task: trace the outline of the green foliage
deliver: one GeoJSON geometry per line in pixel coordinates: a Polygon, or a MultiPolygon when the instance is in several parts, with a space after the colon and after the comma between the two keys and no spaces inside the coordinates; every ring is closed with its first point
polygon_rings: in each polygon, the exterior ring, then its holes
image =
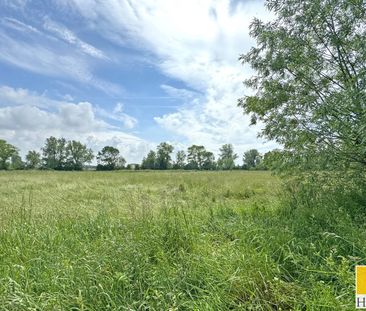
{"type": "Polygon", "coordinates": [[[40,167],[41,163],[41,154],[38,152],[34,150],[30,150],[26,156],[26,167],[29,169],[36,169],[40,167]]]}
{"type": "Polygon", "coordinates": [[[257,46],[240,58],[245,63],[249,63],[256,74],[244,83],[255,90],[255,95],[242,98],[239,103],[247,114],[251,114],[253,125],[258,121],[265,125],[261,136],[275,140],[285,147],[283,151],[276,150],[265,154],[263,164],[286,175],[280,208],[273,218],[264,222],[268,229],[268,244],[262,240],[258,241],[258,246],[272,252],[278,265],[282,285],[289,282],[304,289],[300,306],[289,305],[284,309],[313,310],[352,310],[354,290],[354,265],[366,263],[366,250],[362,244],[365,232],[366,180],[365,176],[366,160],[366,95],[365,90],[366,72],[365,68],[366,8],[364,1],[348,1],[342,0],[318,1],[269,0],[266,5],[277,16],[274,21],[267,23],[256,20],[251,25],[251,35],[257,40],[257,46]],[[275,230],[272,223],[276,224],[281,230],[275,230]]]}
{"type": "Polygon", "coordinates": [[[125,158],[121,156],[119,156],[117,160],[117,162],[115,168],[116,169],[118,170],[123,169],[125,168],[126,162],[125,158]]]}
{"type": "Polygon", "coordinates": [[[213,153],[208,151],[204,151],[201,155],[201,165],[199,168],[199,169],[208,170],[215,170],[216,168],[215,158],[213,153]]]}
{"type": "Polygon", "coordinates": [[[244,153],[243,158],[243,167],[246,169],[253,169],[258,168],[262,160],[262,158],[259,152],[255,149],[251,149],[244,153]]]}
{"type": "Polygon", "coordinates": [[[188,148],[188,157],[187,155],[188,162],[187,166],[191,169],[200,169],[202,166],[203,159],[203,155],[205,151],[205,147],[203,146],[193,145],[188,148]]]}
{"type": "Polygon", "coordinates": [[[188,148],[188,157],[184,151],[178,151],[176,157],[176,162],[172,166],[171,159],[171,154],[173,151],[173,146],[169,144],[165,143],[160,143],[157,148],[157,153],[151,150],[145,158],[144,156],[141,166],[142,169],[159,169],[163,170],[170,169],[177,169],[200,170],[214,170],[217,168],[214,155],[213,153],[206,150],[204,146],[193,145],[188,148]],[[187,163],[185,161],[187,157],[187,163]]]}
{"type": "Polygon", "coordinates": [[[145,158],[144,156],[141,166],[142,169],[155,169],[156,167],[156,153],[152,150],[151,149],[145,158]]]}
{"type": "Polygon", "coordinates": [[[187,155],[188,162],[186,168],[191,169],[206,170],[210,170],[215,169],[216,165],[213,153],[206,150],[204,146],[198,145],[193,145],[188,148],[188,157],[187,155]]]}
{"type": "Polygon", "coordinates": [[[281,166],[283,163],[282,158],[284,155],[284,151],[283,151],[279,149],[274,149],[274,150],[266,152],[263,157],[262,164],[266,169],[269,169],[275,171],[279,171],[281,170],[281,166]]]}
{"type": "Polygon", "coordinates": [[[257,40],[257,47],[253,47],[250,52],[240,57],[243,62],[250,64],[256,74],[244,83],[257,93],[253,96],[247,96],[239,100],[239,105],[243,107],[245,112],[252,115],[253,124],[260,120],[264,125],[262,136],[275,140],[285,147],[289,157],[283,157],[288,168],[326,168],[347,169],[352,166],[364,170],[366,165],[366,95],[365,90],[366,72],[365,68],[366,58],[365,48],[366,36],[366,6],[363,0],[350,1],[344,0],[318,1],[270,0],[265,4],[277,16],[274,21],[264,23],[257,19],[251,24],[251,35],[257,40]]]}
{"type": "Polygon", "coordinates": [[[26,168],[25,164],[22,160],[22,159],[19,154],[16,153],[11,156],[10,168],[13,170],[21,170],[26,168]]]}
{"type": "MultiPolygon", "coordinates": [[[[52,136],[46,139],[45,145],[42,149],[43,155],[42,162],[43,160],[43,167],[47,169],[62,170],[82,170],[84,165],[91,162],[93,158],[92,150],[88,148],[80,142],[72,140],[73,141],[68,141],[64,138],[56,138],[52,136]]],[[[38,160],[38,154],[34,151],[28,153],[27,158],[28,164],[31,161],[35,162],[32,165],[34,165],[38,160]]]]}
{"type": "Polygon", "coordinates": [[[43,164],[45,168],[49,169],[62,170],[65,168],[67,155],[66,152],[66,148],[67,142],[65,138],[60,138],[58,139],[52,136],[46,139],[45,145],[42,149],[43,155],[43,164]]]}
{"type": "Polygon", "coordinates": [[[169,168],[171,168],[172,164],[171,163],[171,153],[173,152],[174,148],[173,146],[165,142],[161,142],[157,147],[156,158],[156,168],[158,169],[165,170],[169,168]]]}
{"type": "Polygon", "coordinates": [[[232,144],[224,144],[220,149],[220,153],[219,158],[217,164],[218,168],[224,170],[230,170],[234,168],[235,166],[235,160],[239,157],[234,152],[232,144]]]}
{"type": "Polygon", "coordinates": [[[9,168],[11,160],[11,158],[18,155],[18,149],[14,146],[8,143],[4,140],[0,139],[0,170],[7,169],[9,168]]]}
{"type": "Polygon", "coordinates": [[[82,170],[83,167],[85,163],[90,163],[94,157],[93,154],[92,150],[87,148],[86,146],[81,143],[73,140],[68,142],[66,147],[67,155],[67,169],[76,170],[82,170]]]}
{"type": "Polygon", "coordinates": [[[123,168],[126,162],[124,158],[119,156],[120,153],[118,149],[114,147],[110,146],[104,146],[102,150],[98,152],[97,158],[98,162],[97,170],[113,170],[119,168],[123,168]]]}
{"type": "Polygon", "coordinates": [[[318,184],[305,185],[303,179],[288,184],[289,191],[283,192],[279,179],[266,172],[249,171],[213,172],[162,171],[148,172],[64,172],[21,171],[0,173],[0,310],[7,310],[211,310],[354,310],[354,265],[365,263],[366,257],[364,218],[352,216],[365,205],[366,194],[360,187],[358,194],[348,191],[355,186],[343,188],[344,182],[338,182],[340,176],[321,175],[324,180],[333,180],[327,196],[317,196],[318,184]],[[344,206],[338,210],[338,200],[343,200],[344,206]],[[301,197],[289,194],[303,192],[301,197]]]}
{"type": "Polygon", "coordinates": [[[186,154],[183,150],[179,150],[176,155],[176,160],[173,166],[174,169],[184,169],[186,164],[186,154]]]}

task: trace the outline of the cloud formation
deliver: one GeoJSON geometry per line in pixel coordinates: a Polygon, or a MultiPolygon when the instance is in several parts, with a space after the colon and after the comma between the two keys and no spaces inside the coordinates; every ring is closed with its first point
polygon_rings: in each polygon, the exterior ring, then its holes
{"type": "Polygon", "coordinates": [[[109,58],[100,50],[78,38],[74,33],[61,24],[53,21],[49,18],[45,16],[43,26],[45,31],[20,21],[14,18],[5,17],[0,20],[5,29],[0,29],[0,61],[8,63],[20,68],[42,75],[73,80],[95,88],[109,94],[122,94],[122,87],[114,83],[106,81],[100,78],[94,73],[95,59],[105,61],[109,58]],[[11,28],[12,32],[6,31],[11,28]]]}
{"type": "MultiPolygon", "coordinates": [[[[143,156],[152,146],[152,144],[105,121],[97,108],[89,102],[81,102],[77,103],[54,100],[42,95],[23,89],[16,89],[6,86],[0,86],[0,128],[1,138],[7,140],[20,148],[23,155],[29,150],[34,149],[39,149],[43,144],[46,138],[50,136],[62,137],[79,140],[86,144],[96,152],[106,145],[110,144],[119,148],[121,152],[129,161],[133,162],[140,161],[143,156]]],[[[127,114],[123,114],[126,119],[130,118],[135,119],[127,114]]]]}
{"type": "Polygon", "coordinates": [[[68,43],[77,47],[81,51],[86,54],[98,58],[107,60],[109,58],[100,50],[78,38],[73,32],[63,25],[51,20],[49,17],[45,17],[43,25],[44,29],[52,33],[62,40],[68,43]]]}
{"type": "Polygon", "coordinates": [[[137,119],[123,112],[123,104],[118,102],[112,112],[109,112],[104,109],[100,107],[97,107],[96,110],[98,114],[108,119],[117,121],[121,123],[126,129],[131,129],[135,127],[137,125],[138,121],[137,119]]]}
{"type": "Polygon", "coordinates": [[[79,14],[83,16],[86,22],[106,38],[122,46],[130,45],[153,53],[157,68],[166,75],[185,83],[190,90],[175,88],[169,85],[163,85],[162,89],[169,95],[180,96],[185,102],[176,112],[156,116],[155,120],[161,127],[185,140],[186,144],[195,143],[203,143],[216,152],[220,145],[229,142],[238,146],[240,152],[250,147],[256,147],[261,150],[267,150],[274,147],[274,143],[265,143],[255,137],[260,127],[249,127],[249,120],[236,105],[239,98],[249,91],[244,89],[242,82],[250,72],[239,64],[238,59],[240,53],[246,52],[253,43],[249,36],[249,25],[254,16],[269,16],[265,10],[262,1],[233,2],[228,0],[201,0],[173,1],[159,0],[152,2],[147,0],[133,1],[124,0],[109,2],[73,0],[64,0],[79,14]]]}
{"type": "MultiPolygon", "coordinates": [[[[0,86],[0,135],[8,137],[11,141],[28,149],[44,139],[45,135],[68,136],[90,143],[95,149],[105,141],[130,151],[132,159],[142,158],[142,151],[155,145],[129,133],[132,129],[147,130],[144,126],[148,124],[151,135],[162,135],[153,139],[159,142],[168,136],[172,144],[184,149],[191,144],[202,144],[216,153],[223,143],[232,143],[239,154],[252,147],[264,151],[276,147],[273,142],[266,143],[256,137],[261,126],[249,127],[249,119],[237,105],[237,99],[251,91],[244,89],[242,82],[250,73],[249,69],[238,63],[239,54],[245,52],[254,44],[249,36],[249,25],[253,17],[270,18],[261,1],[207,0],[121,0],[117,1],[83,0],[51,0],[49,4],[54,10],[47,11],[34,0],[17,0],[17,2],[5,1],[0,4],[24,13],[0,18],[0,61],[33,73],[50,77],[56,86],[66,86],[71,95],[58,93],[63,101],[25,89],[16,89],[6,86],[0,86]],[[148,121],[141,110],[142,121],[125,113],[124,104],[128,107],[130,94],[135,101],[140,100],[139,108],[147,107],[156,109],[155,115],[148,121]],[[125,75],[121,80],[118,66],[131,61],[130,56],[139,63],[138,72],[129,82],[125,75]],[[92,104],[94,100],[75,102],[72,96],[90,98],[94,95],[79,92],[80,86],[103,91],[106,97],[98,97],[97,103],[105,101],[103,105],[92,104]],[[140,83],[146,76],[149,84],[142,93],[134,84],[140,83]],[[121,81],[133,89],[129,95],[121,81]],[[166,105],[159,105],[159,99],[170,101],[166,105]],[[156,82],[152,81],[156,76],[164,78],[156,82]],[[125,92],[123,99],[117,98],[125,92]],[[38,11],[34,10],[28,10],[34,6],[38,11]]],[[[131,64],[123,69],[136,70],[131,64]]]]}

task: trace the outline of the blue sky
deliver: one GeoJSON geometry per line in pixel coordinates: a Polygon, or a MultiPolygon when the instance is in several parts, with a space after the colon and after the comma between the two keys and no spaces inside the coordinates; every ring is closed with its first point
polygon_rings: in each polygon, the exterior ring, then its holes
{"type": "Polygon", "coordinates": [[[257,139],[258,127],[249,127],[249,120],[236,105],[237,99],[250,91],[243,88],[242,81],[250,75],[250,70],[238,62],[238,55],[247,51],[254,43],[249,36],[249,24],[254,16],[268,20],[268,14],[261,1],[197,0],[109,0],[0,0],[0,136],[19,147],[23,155],[27,150],[40,148],[48,135],[63,136],[69,139],[78,139],[97,151],[107,144],[117,146],[129,162],[139,162],[148,151],[162,141],[167,141],[174,145],[176,151],[192,144],[202,144],[215,153],[223,143],[232,143],[239,154],[250,148],[256,148],[263,152],[275,147],[274,143],[257,139]]]}

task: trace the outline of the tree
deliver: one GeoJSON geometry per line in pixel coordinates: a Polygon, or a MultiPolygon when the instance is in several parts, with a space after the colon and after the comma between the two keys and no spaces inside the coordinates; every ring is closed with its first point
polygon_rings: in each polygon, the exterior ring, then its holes
{"type": "Polygon", "coordinates": [[[117,159],[117,160],[116,164],[115,169],[121,170],[119,169],[124,169],[126,164],[126,161],[124,157],[120,156],[117,159]]]}
{"type": "Polygon", "coordinates": [[[220,149],[220,153],[218,161],[218,168],[225,170],[230,170],[234,168],[235,166],[235,160],[239,157],[234,152],[232,144],[224,144],[220,149]]]}
{"type": "Polygon", "coordinates": [[[46,139],[45,145],[42,149],[43,155],[43,164],[45,168],[59,170],[64,170],[66,166],[67,155],[67,151],[66,146],[67,146],[67,142],[65,138],[60,138],[58,139],[52,136],[46,139]]]}
{"type": "Polygon", "coordinates": [[[243,158],[244,169],[253,169],[257,167],[261,161],[261,157],[259,152],[255,149],[252,149],[244,153],[243,158]]]}
{"type": "Polygon", "coordinates": [[[207,170],[215,170],[216,168],[215,158],[213,153],[208,151],[204,151],[201,156],[202,161],[201,164],[200,169],[207,170]]]}
{"type": "MultiPolygon", "coordinates": [[[[85,164],[91,162],[94,156],[91,149],[87,148],[85,145],[78,141],[73,140],[67,142],[65,138],[56,138],[52,136],[46,139],[45,145],[42,149],[43,155],[43,165],[45,168],[59,170],[82,170],[85,164]]],[[[27,156],[28,165],[32,168],[36,167],[37,158],[40,155],[34,151],[30,151],[27,156]]]]}
{"type": "Polygon", "coordinates": [[[165,142],[163,142],[158,145],[156,155],[156,164],[158,169],[166,170],[167,169],[171,167],[171,153],[173,152],[174,148],[173,146],[165,142]]]}
{"type": "Polygon", "coordinates": [[[281,167],[282,157],[284,156],[284,152],[278,149],[274,149],[274,150],[266,152],[263,157],[263,162],[262,160],[264,167],[265,167],[271,170],[279,170],[283,167],[281,167]]]}
{"type": "Polygon", "coordinates": [[[203,162],[203,156],[205,151],[206,151],[204,146],[200,145],[193,145],[188,148],[188,163],[187,165],[189,169],[201,169],[203,162]]]}
{"type": "Polygon", "coordinates": [[[47,137],[45,144],[45,145],[42,149],[43,156],[42,161],[43,159],[43,164],[45,168],[54,169],[58,166],[56,158],[56,156],[57,150],[56,152],[58,142],[57,138],[56,138],[52,136],[48,138],[47,137]]]}
{"type": "Polygon", "coordinates": [[[208,151],[206,151],[205,147],[200,145],[193,145],[188,148],[188,163],[186,167],[186,168],[191,169],[199,169],[197,170],[206,169],[215,169],[216,165],[213,153],[208,151]]]}
{"type": "Polygon", "coordinates": [[[25,164],[22,160],[21,156],[17,153],[16,153],[12,155],[11,158],[10,168],[14,170],[21,170],[25,169],[25,164]]]}
{"type": "Polygon", "coordinates": [[[97,170],[114,170],[116,167],[118,163],[119,159],[119,150],[116,148],[112,146],[104,146],[102,150],[98,152],[97,158],[98,162],[97,170]]]}
{"type": "Polygon", "coordinates": [[[41,163],[41,157],[40,153],[34,150],[30,150],[26,156],[26,167],[29,169],[35,169],[39,168],[39,167],[41,163]]]}
{"type": "Polygon", "coordinates": [[[9,162],[13,156],[19,155],[18,154],[18,149],[14,146],[8,143],[4,140],[0,139],[0,169],[8,169],[10,164],[9,162]]]}
{"type": "Polygon", "coordinates": [[[67,156],[67,142],[65,138],[60,138],[57,140],[56,151],[56,159],[58,164],[56,167],[57,170],[64,170],[66,167],[68,154],[67,156]]]}
{"type": "Polygon", "coordinates": [[[366,92],[365,46],[366,38],[366,7],[364,1],[360,0],[351,1],[347,0],[268,0],[265,5],[276,14],[277,18],[273,21],[265,23],[255,19],[251,25],[251,36],[256,39],[257,47],[253,47],[250,52],[240,57],[241,62],[250,64],[256,73],[253,77],[245,81],[246,85],[254,89],[256,95],[240,98],[239,103],[246,113],[251,114],[252,124],[260,121],[265,125],[261,135],[267,138],[275,140],[284,146],[285,152],[292,160],[286,162],[295,167],[315,166],[319,163],[325,162],[338,169],[347,168],[350,164],[366,169],[366,92]]]}
{"type": "Polygon", "coordinates": [[[156,153],[152,150],[151,149],[145,158],[144,156],[141,166],[142,169],[155,169],[156,167],[156,153]]]}
{"type": "Polygon", "coordinates": [[[176,160],[173,167],[176,169],[183,169],[185,166],[186,155],[184,151],[182,150],[181,150],[177,152],[176,156],[176,160]]]}
{"type": "Polygon", "coordinates": [[[67,169],[74,170],[82,170],[84,165],[91,162],[94,157],[92,150],[85,145],[78,141],[73,140],[68,142],[66,147],[67,163],[67,169]]]}

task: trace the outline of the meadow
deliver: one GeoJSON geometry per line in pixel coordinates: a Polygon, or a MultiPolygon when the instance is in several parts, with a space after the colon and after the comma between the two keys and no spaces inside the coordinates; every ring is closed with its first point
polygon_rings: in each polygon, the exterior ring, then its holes
{"type": "Polygon", "coordinates": [[[354,310],[354,264],[362,261],[366,253],[364,224],[358,224],[346,212],[315,208],[302,209],[290,205],[289,192],[278,177],[272,176],[270,172],[246,171],[211,172],[169,171],[105,172],[8,171],[0,173],[0,310],[354,310]]]}

